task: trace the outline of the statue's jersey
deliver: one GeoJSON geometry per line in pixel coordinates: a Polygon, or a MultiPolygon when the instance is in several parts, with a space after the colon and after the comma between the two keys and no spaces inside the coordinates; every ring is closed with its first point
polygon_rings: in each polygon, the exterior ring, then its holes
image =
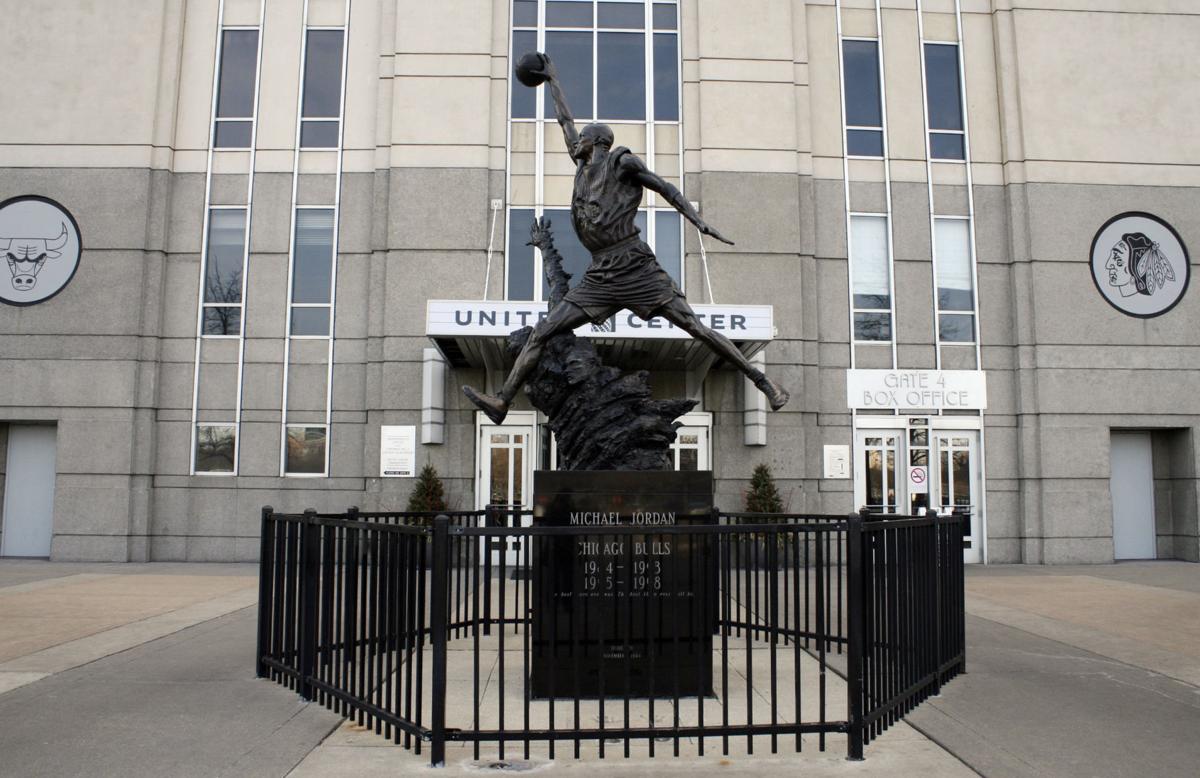
{"type": "Polygon", "coordinates": [[[649,246],[641,240],[635,219],[642,196],[642,186],[620,180],[619,165],[630,149],[617,147],[604,163],[592,166],[580,165],[576,173],[571,213],[573,225],[580,241],[594,256],[583,277],[562,299],[582,309],[593,323],[599,323],[625,307],[644,319],[650,319],[662,308],[683,295],[676,284],[657,262],[649,246]]]}
{"type": "Polygon", "coordinates": [[[617,147],[611,151],[604,163],[596,165],[580,164],[575,175],[571,212],[574,229],[581,243],[594,254],[636,235],[635,217],[642,198],[642,187],[638,184],[621,181],[619,166],[624,155],[630,153],[629,148],[617,147]]]}

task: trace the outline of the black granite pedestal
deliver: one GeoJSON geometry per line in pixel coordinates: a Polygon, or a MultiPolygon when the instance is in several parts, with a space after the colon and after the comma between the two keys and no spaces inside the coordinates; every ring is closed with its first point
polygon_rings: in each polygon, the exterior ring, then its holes
{"type": "Polygon", "coordinates": [[[540,471],[535,474],[534,525],[586,528],[597,533],[534,537],[531,691],[534,697],[663,697],[712,694],[712,642],[717,610],[715,536],[663,532],[666,528],[714,524],[712,472],[540,471]],[[604,528],[634,526],[646,531],[629,534],[604,533],[604,528]]]}

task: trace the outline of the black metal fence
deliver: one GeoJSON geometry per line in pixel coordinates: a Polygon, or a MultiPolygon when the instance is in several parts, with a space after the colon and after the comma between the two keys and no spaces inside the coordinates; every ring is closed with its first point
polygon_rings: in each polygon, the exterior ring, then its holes
{"type": "MultiPolygon", "coordinates": [[[[962,531],[966,517],[715,513],[710,524],[656,526],[522,526],[529,512],[502,508],[441,514],[389,513],[281,514],[264,507],[262,519],[257,675],[270,678],[419,753],[427,746],[432,764],[444,764],[447,743],[469,744],[474,757],[529,757],[535,745],[552,758],[565,745],[578,758],[584,743],[595,743],[599,754],[693,750],[763,747],[803,749],[806,741],[825,751],[828,736],[845,736],[849,758],[862,758],[863,747],[964,668],[962,531]],[[629,574],[617,581],[615,598],[572,588],[564,611],[573,625],[601,618],[639,633],[652,682],[649,691],[637,691],[628,662],[599,666],[599,693],[583,691],[579,679],[586,652],[536,646],[535,591],[549,586],[552,540],[613,542],[633,536],[642,542],[688,544],[695,553],[675,556],[669,580],[681,581],[695,599],[686,607],[650,606],[634,590],[648,585],[629,574]],[[698,613],[705,622],[702,664],[711,664],[711,676],[681,673],[678,657],[682,618],[694,633],[698,613]],[[553,661],[564,670],[557,688],[537,694],[529,682],[534,661],[553,661]]],[[[596,640],[585,626],[578,640],[596,640]]]]}

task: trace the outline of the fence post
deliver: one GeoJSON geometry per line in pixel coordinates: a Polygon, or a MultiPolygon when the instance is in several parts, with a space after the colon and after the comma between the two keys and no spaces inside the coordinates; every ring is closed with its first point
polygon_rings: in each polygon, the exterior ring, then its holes
{"type": "Polygon", "coordinates": [[[304,513],[304,521],[301,527],[300,548],[300,558],[301,564],[299,585],[300,607],[299,636],[298,691],[303,700],[313,700],[311,679],[315,672],[317,641],[317,607],[320,571],[319,566],[319,548],[320,538],[315,509],[307,509],[304,513]]]}
{"type": "MultiPolygon", "coordinates": [[[[483,619],[483,635],[491,635],[491,596],[492,550],[495,536],[485,535],[481,538],[484,549],[483,606],[484,610],[483,619]]],[[[495,507],[489,503],[485,508],[485,526],[490,527],[495,525],[495,507]]]]}
{"type": "Polygon", "coordinates": [[[944,560],[946,553],[942,521],[940,516],[935,512],[932,518],[932,529],[934,534],[933,553],[935,616],[934,662],[935,672],[933,696],[940,696],[942,677],[943,651],[943,609],[944,605],[942,593],[944,573],[944,560]]]}
{"type": "Polygon", "coordinates": [[[970,531],[970,513],[960,514],[959,520],[963,524],[956,532],[957,540],[955,544],[956,552],[952,559],[954,574],[954,583],[955,591],[954,600],[956,631],[956,651],[960,656],[958,673],[966,674],[965,619],[965,563],[963,557],[964,550],[963,539],[970,531]]]}
{"type": "Polygon", "coordinates": [[[256,677],[267,678],[269,671],[263,660],[266,653],[269,649],[271,630],[271,602],[272,598],[271,581],[274,569],[274,533],[273,510],[272,506],[264,506],[261,511],[259,584],[256,653],[256,677]]]}
{"type": "Polygon", "coordinates": [[[430,637],[432,645],[431,734],[431,767],[445,767],[445,719],[446,701],[448,553],[448,536],[449,518],[440,514],[433,521],[430,604],[430,637]]]}
{"type": "Polygon", "coordinates": [[[848,760],[859,761],[863,759],[863,706],[864,616],[864,589],[863,517],[853,513],[848,516],[846,540],[847,550],[847,664],[848,736],[848,760]]]}

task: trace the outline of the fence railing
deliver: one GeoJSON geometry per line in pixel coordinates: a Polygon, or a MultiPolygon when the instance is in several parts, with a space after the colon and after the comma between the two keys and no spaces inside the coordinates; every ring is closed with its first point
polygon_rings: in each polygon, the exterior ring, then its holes
{"type": "Polygon", "coordinates": [[[711,742],[723,752],[786,743],[799,752],[811,740],[822,751],[829,736],[845,736],[849,758],[862,758],[863,747],[964,668],[962,517],[771,515],[715,512],[709,522],[660,526],[527,526],[528,511],[497,507],[483,511],[426,514],[406,513],[282,514],[263,508],[257,672],[417,752],[427,747],[432,764],[444,764],[447,744],[466,743],[477,760],[485,743],[499,759],[541,747],[551,759],[564,744],[579,758],[584,742],[594,742],[599,753],[691,749],[702,755],[711,742]],[[552,565],[565,544],[608,544],[613,571],[565,583],[552,565]],[[687,549],[658,557],[635,555],[635,543],[648,549],[687,549]],[[845,682],[845,702],[828,687],[845,682]]]}

